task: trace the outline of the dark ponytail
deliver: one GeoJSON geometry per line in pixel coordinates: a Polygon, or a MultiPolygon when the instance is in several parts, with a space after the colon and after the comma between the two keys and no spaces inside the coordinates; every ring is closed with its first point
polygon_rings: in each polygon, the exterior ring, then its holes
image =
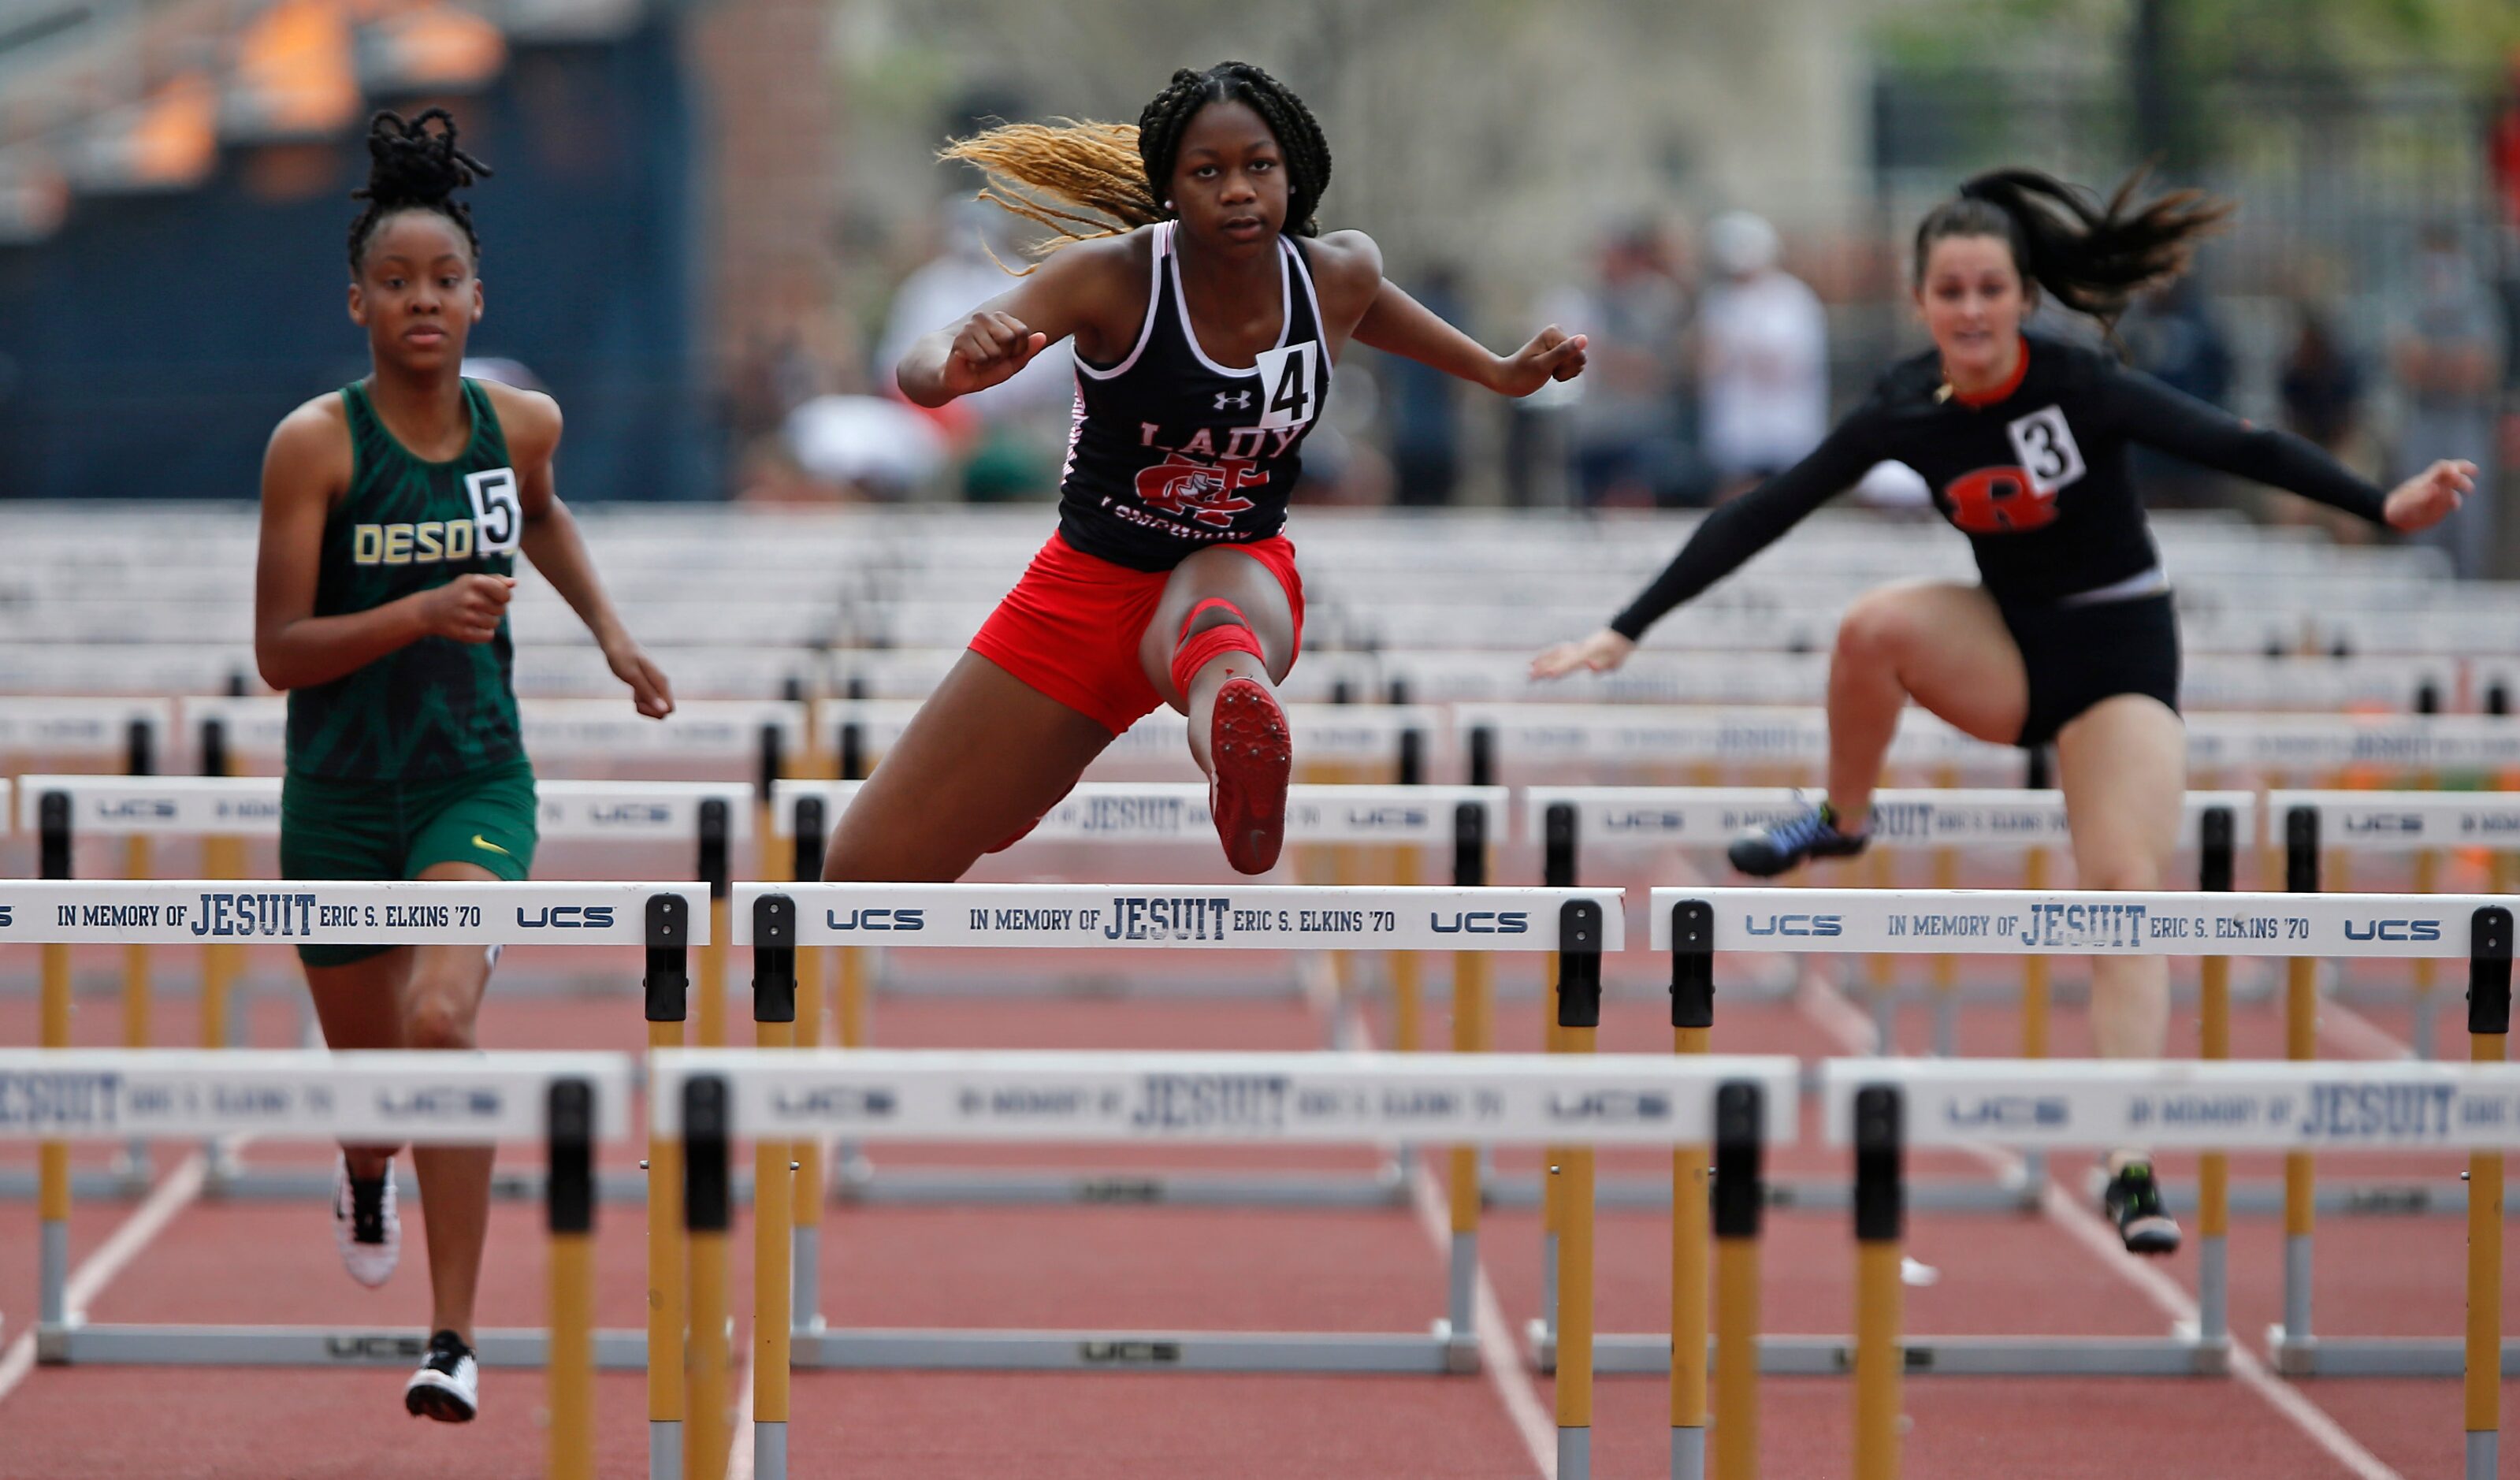
{"type": "Polygon", "coordinates": [[[454,192],[492,174],[488,166],[457,147],[457,128],[449,112],[434,107],[407,121],[388,110],[374,114],[366,141],[371,161],[368,184],[351,195],[369,203],[348,229],[348,259],[354,278],[360,270],[365,247],[378,226],[393,212],[408,209],[429,210],[447,217],[463,232],[477,269],[481,248],[467,203],[454,199],[454,192]],[[431,121],[443,127],[430,131],[431,121]]]}
{"type": "Polygon", "coordinates": [[[2187,270],[2196,241],[2224,226],[2232,204],[2195,190],[2175,190],[2138,204],[2134,200],[2148,171],[2136,170],[2102,205],[2091,193],[2035,170],[2008,168],[1985,172],[1963,183],[1957,198],[1932,209],[1918,226],[1914,244],[1914,272],[1921,283],[1932,242],[1954,236],[1995,236],[2005,240],[2026,287],[2033,282],[2066,306],[2110,325],[2144,290],[2172,280],[2187,270]]]}

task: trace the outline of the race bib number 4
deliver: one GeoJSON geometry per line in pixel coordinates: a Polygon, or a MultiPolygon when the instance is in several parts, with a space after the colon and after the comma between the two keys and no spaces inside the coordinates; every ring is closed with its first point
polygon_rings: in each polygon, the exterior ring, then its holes
{"type": "Polygon", "coordinates": [[[1256,370],[1263,396],[1261,415],[1256,425],[1263,430],[1282,430],[1307,425],[1318,416],[1321,403],[1327,392],[1327,361],[1318,342],[1306,341],[1262,352],[1257,358],[1256,370]]]}
{"type": "Polygon", "coordinates": [[[465,477],[466,490],[473,513],[477,553],[483,556],[513,554],[518,550],[521,532],[521,507],[516,476],[512,469],[503,468],[472,472],[465,477]]]}

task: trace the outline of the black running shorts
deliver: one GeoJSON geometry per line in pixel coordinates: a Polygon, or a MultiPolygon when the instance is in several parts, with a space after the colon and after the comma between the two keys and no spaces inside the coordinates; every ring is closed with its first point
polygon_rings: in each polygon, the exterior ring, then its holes
{"type": "Polygon", "coordinates": [[[2172,595],[2163,592],[2143,597],[2080,605],[2000,605],[2001,612],[2022,655],[2028,679],[2028,707],[2017,745],[2030,749],[2051,743],[2060,729],[2103,699],[2128,693],[2152,696],[2177,712],[2182,660],[2172,595]]]}

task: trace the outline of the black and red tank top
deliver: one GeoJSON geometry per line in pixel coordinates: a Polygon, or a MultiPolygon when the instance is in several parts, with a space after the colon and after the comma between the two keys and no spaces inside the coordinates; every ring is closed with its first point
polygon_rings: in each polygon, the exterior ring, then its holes
{"type": "Polygon", "coordinates": [[[1198,343],[1187,313],[1171,221],[1152,227],[1152,279],[1146,316],[1132,350],[1114,365],[1099,366],[1078,356],[1076,408],[1061,486],[1060,532],[1068,544],[1086,554],[1136,570],[1164,572],[1200,548],[1266,540],[1281,531],[1300,469],[1300,445],[1322,412],[1332,375],[1308,260],[1295,240],[1280,239],[1283,323],[1276,343],[1247,368],[1232,369],[1213,360],[1198,343]]]}

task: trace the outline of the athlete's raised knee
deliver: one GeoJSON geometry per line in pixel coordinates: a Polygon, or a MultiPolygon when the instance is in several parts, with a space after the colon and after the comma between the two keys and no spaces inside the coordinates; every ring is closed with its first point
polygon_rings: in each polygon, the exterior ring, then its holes
{"type": "Polygon", "coordinates": [[[1906,605],[1885,594],[1872,594],[1855,601],[1840,618],[1836,641],[1838,656],[1868,663],[1894,663],[1912,648],[1918,636],[1916,620],[1906,605]]]}

